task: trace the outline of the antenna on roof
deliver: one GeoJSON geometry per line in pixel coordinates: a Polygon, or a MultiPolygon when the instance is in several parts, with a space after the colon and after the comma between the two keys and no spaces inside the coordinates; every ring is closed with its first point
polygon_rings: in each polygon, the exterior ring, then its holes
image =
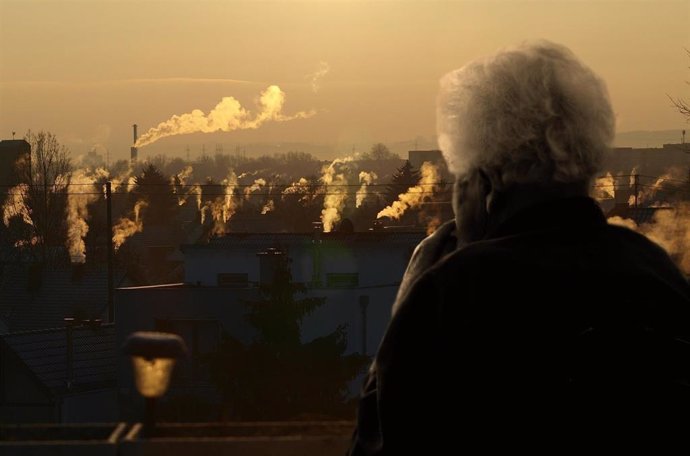
{"type": "Polygon", "coordinates": [[[15,137],[16,132],[14,131],[12,131],[12,138],[14,141],[15,137]]]}

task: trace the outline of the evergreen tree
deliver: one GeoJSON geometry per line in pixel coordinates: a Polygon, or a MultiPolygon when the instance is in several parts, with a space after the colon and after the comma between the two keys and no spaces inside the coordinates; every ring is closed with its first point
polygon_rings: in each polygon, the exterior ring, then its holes
{"type": "Polygon", "coordinates": [[[142,199],[147,202],[147,206],[144,212],[144,223],[152,225],[169,224],[176,212],[177,204],[170,179],[166,176],[156,167],[152,164],[149,164],[140,175],[135,178],[136,185],[131,194],[137,199],[142,199]]]}
{"type": "Polygon", "coordinates": [[[404,164],[392,175],[391,182],[388,184],[385,195],[386,205],[389,205],[398,199],[398,195],[407,192],[408,189],[418,184],[421,177],[420,171],[414,169],[409,160],[406,160],[404,164]]]}
{"type": "Polygon", "coordinates": [[[354,412],[354,401],[348,400],[348,383],[356,378],[369,361],[368,356],[356,354],[343,356],[347,343],[345,326],[340,326],[330,334],[307,343],[301,343],[301,327],[304,317],[325,303],[325,299],[312,297],[296,298],[296,294],[306,293],[304,285],[292,282],[288,261],[282,254],[277,262],[273,284],[261,289],[262,299],[247,303],[250,309],[247,318],[257,332],[255,339],[246,345],[226,335],[217,353],[210,358],[211,377],[223,398],[223,413],[226,418],[249,420],[277,420],[321,416],[351,418],[354,412]]]}

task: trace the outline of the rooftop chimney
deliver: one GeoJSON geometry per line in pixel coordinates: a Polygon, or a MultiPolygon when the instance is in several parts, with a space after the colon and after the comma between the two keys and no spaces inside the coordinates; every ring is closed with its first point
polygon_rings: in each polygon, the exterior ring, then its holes
{"type": "Polygon", "coordinates": [[[138,157],[138,149],[135,145],[138,139],[137,126],[137,124],[133,124],[133,145],[130,149],[130,154],[131,162],[134,163],[137,161],[138,157]]]}

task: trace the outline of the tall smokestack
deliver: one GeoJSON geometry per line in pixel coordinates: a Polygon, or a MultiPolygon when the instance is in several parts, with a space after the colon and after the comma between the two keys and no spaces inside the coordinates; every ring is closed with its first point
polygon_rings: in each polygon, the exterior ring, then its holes
{"type": "Polygon", "coordinates": [[[138,148],[135,146],[137,142],[138,138],[137,128],[137,124],[133,124],[133,145],[130,149],[130,153],[131,163],[135,163],[137,161],[138,157],[138,148]]]}

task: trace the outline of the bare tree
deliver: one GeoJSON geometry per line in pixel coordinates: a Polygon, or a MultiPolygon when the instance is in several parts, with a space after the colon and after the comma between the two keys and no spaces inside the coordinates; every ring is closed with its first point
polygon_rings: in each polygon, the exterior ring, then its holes
{"type": "Polygon", "coordinates": [[[65,236],[64,217],[67,194],[67,187],[69,183],[72,167],[68,149],[59,142],[55,134],[47,131],[40,131],[36,133],[28,130],[24,139],[31,145],[31,165],[24,170],[26,174],[24,181],[28,183],[28,188],[26,205],[29,209],[35,233],[36,245],[40,246],[42,259],[44,263],[50,260],[47,253],[47,248],[51,245],[64,245],[65,236]]]}
{"type": "MultiPolygon", "coordinates": [[[[671,101],[673,105],[682,115],[686,117],[687,121],[690,122],[690,102],[689,102],[682,98],[674,98],[669,95],[667,95],[671,101]]],[[[686,52],[690,58],[690,50],[686,49],[686,52]]],[[[690,85],[690,80],[685,82],[690,85]]]]}
{"type": "Polygon", "coordinates": [[[361,158],[364,160],[380,160],[399,159],[399,155],[392,153],[386,145],[382,143],[377,143],[372,145],[370,150],[362,155],[361,158]]]}

